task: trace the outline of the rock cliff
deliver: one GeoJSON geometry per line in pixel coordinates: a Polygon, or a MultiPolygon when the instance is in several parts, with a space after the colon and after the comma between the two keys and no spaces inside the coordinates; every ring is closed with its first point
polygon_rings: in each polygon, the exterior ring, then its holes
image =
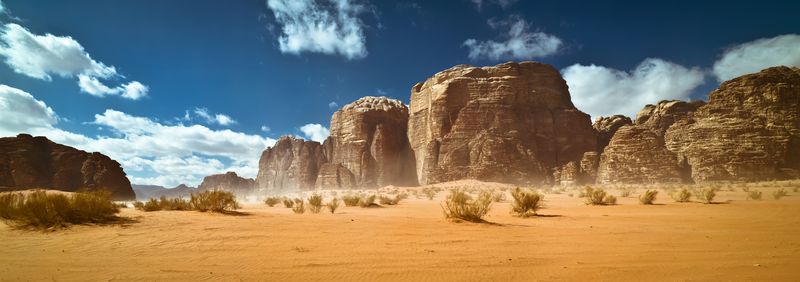
{"type": "Polygon", "coordinates": [[[246,195],[254,192],[255,182],[253,179],[240,177],[234,172],[226,172],[228,173],[212,175],[204,177],[202,183],[198,186],[197,190],[201,191],[214,190],[223,190],[232,192],[239,195],[246,195]]]}
{"type": "Polygon", "coordinates": [[[267,149],[263,152],[259,162],[259,171],[256,180],[256,185],[258,191],[265,192],[273,192],[307,190],[314,190],[317,177],[321,167],[327,160],[320,143],[287,136],[283,136],[277,141],[275,145],[267,149]]]}

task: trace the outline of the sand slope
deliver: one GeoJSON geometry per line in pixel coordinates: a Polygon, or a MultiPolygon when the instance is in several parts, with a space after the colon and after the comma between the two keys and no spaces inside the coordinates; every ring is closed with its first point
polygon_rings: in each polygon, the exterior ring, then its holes
{"type": "Polygon", "coordinates": [[[656,202],[663,205],[641,206],[635,198],[620,198],[617,206],[585,206],[581,199],[563,194],[547,194],[547,209],[540,212],[550,216],[524,219],[509,216],[509,202],[495,204],[487,219],[495,224],[454,223],[444,220],[439,204],[445,193],[433,200],[410,198],[399,205],[381,208],[342,207],[335,216],[328,213],[296,215],[279,205],[271,208],[261,204],[245,205],[246,216],[230,216],[192,212],[143,212],[124,208],[122,215],[137,218],[140,222],[125,226],[76,226],[68,230],[48,233],[13,230],[0,223],[0,281],[44,280],[163,281],[183,280],[200,281],[352,281],[403,280],[407,281],[660,280],[676,281],[767,280],[796,281],[800,279],[800,193],[778,200],[769,197],[770,188],[763,188],[765,199],[761,201],[744,201],[744,192],[722,192],[718,199],[728,204],[673,203],[663,192],[656,202]]]}

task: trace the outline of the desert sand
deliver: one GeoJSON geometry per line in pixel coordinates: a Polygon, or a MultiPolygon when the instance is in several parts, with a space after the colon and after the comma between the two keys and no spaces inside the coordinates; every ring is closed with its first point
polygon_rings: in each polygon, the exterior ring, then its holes
{"type": "MultiPolygon", "coordinates": [[[[586,206],[574,191],[546,195],[546,207],[537,218],[520,218],[509,215],[509,200],[494,204],[484,223],[451,222],[444,219],[440,204],[447,192],[440,192],[434,200],[412,196],[397,205],[378,208],[340,207],[336,214],[296,214],[280,205],[268,207],[262,203],[245,203],[240,216],[180,211],[141,212],[132,208],[123,209],[121,215],[139,221],[131,224],[103,226],[74,226],[69,229],[51,232],[16,230],[0,223],[0,281],[61,281],[80,280],[103,281],[266,281],[487,281],[584,280],[627,281],[656,280],[681,281],[766,280],[797,281],[800,277],[800,193],[791,192],[780,200],[771,199],[771,188],[753,188],[764,192],[764,199],[759,201],[745,200],[745,193],[737,189],[720,192],[716,199],[721,204],[675,203],[662,190],[653,206],[640,205],[635,197],[643,192],[641,188],[628,198],[619,197],[615,206],[586,206]]],[[[509,187],[499,184],[460,181],[439,186],[480,185],[486,187],[509,187]]]]}

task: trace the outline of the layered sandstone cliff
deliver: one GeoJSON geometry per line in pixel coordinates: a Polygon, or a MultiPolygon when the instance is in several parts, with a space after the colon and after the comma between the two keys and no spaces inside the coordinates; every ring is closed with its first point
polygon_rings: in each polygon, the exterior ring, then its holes
{"type": "Polygon", "coordinates": [[[130,183],[119,163],[100,153],[90,153],[52,142],[44,137],[33,137],[27,134],[21,134],[16,137],[10,137],[0,138],[0,191],[18,190],[40,188],[74,192],[85,189],[90,190],[106,189],[112,192],[114,198],[120,200],[133,200],[135,196],[130,183]]]}
{"type": "Polygon", "coordinates": [[[492,67],[476,67],[460,65],[438,73],[412,88],[408,132],[408,137],[415,154],[417,177],[422,184],[469,178],[484,180],[518,183],[547,183],[552,181],[552,169],[574,161],[580,161],[584,152],[596,150],[596,137],[588,115],[576,109],[571,101],[567,86],[557,70],[548,65],[534,62],[500,64],[492,67]]]}
{"type": "Polygon", "coordinates": [[[202,183],[198,186],[197,190],[201,191],[214,190],[221,190],[233,192],[240,195],[246,195],[254,192],[255,182],[253,179],[240,177],[234,172],[228,172],[223,174],[217,174],[204,177],[202,183]]]}
{"type": "Polygon", "coordinates": [[[327,160],[320,143],[287,136],[283,136],[277,141],[275,145],[267,149],[263,152],[259,162],[259,171],[255,181],[257,189],[264,192],[273,192],[303,190],[313,190],[315,187],[317,176],[322,166],[327,160]]]}

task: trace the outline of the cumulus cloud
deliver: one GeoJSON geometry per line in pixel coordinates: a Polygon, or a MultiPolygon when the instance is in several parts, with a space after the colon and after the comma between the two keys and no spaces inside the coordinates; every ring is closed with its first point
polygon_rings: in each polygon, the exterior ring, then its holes
{"type": "Polygon", "coordinates": [[[567,82],[573,101],[576,107],[594,117],[622,114],[632,117],[646,104],[652,104],[667,99],[687,100],[693,90],[703,83],[705,75],[702,71],[696,68],[689,68],[660,59],[648,58],[643,61],[633,70],[628,72],[602,66],[575,64],[560,71],[567,82]]]}
{"type": "Polygon", "coordinates": [[[770,67],[783,65],[788,66],[800,66],[800,35],[794,34],[789,34],[768,38],[764,38],[745,43],[728,48],[714,64],[713,69],[714,74],[720,82],[728,80],[745,74],[754,73],[766,68],[770,67]]]}
{"type": "Polygon", "coordinates": [[[82,45],[69,36],[61,37],[50,34],[40,35],[33,34],[26,28],[14,23],[10,23],[0,27],[0,56],[5,57],[5,62],[14,72],[31,77],[51,82],[53,76],[67,78],[78,77],[78,83],[81,91],[95,96],[118,95],[128,99],[136,100],[147,95],[148,87],[136,81],[116,87],[108,87],[99,80],[121,78],[115,67],[106,65],[91,58],[82,45]]]}
{"type": "Polygon", "coordinates": [[[270,132],[271,130],[272,129],[268,126],[264,125],[262,125],[260,129],[263,132],[270,132]]]}
{"type": "Polygon", "coordinates": [[[329,129],[322,125],[318,124],[307,124],[301,127],[300,126],[300,131],[304,134],[305,138],[313,141],[322,142],[328,137],[330,133],[329,129]]]}
{"type": "Polygon", "coordinates": [[[511,21],[505,21],[497,22],[489,21],[489,25],[496,29],[508,27],[508,31],[505,35],[503,41],[496,41],[492,40],[480,41],[471,38],[466,40],[462,45],[469,49],[468,57],[472,60],[487,59],[491,60],[512,59],[531,59],[549,56],[557,53],[563,44],[562,40],[556,36],[540,32],[531,31],[528,23],[523,19],[516,18],[511,21]]]}
{"type": "Polygon", "coordinates": [[[328,106],[330,109],[334,109],[338,108],[339,105],[337,105],[339,104],[333,101],[331,101],[328,105],[328,106]]]}
{"type": "Polygon", "coordinates": [[[5,7],[3,3],[2,2],[1,0],[0,2],[0,13],[4,13],[5,11],[5,7]]]}
{"type": "Polygon", "coordinates": [[[34,135],[46,135],[59,142],[78,143],[86,142],[89,139],[84,136],[68,132],[55,128],[55,125],[61,120],[54,110],[48,106],[42,101],[35,99],[31,94],[19,89],[0,84],[0,136],[15,136],[20,133],[28,133],[34,135]]]}
{"type": "MultiPolygon", "coordinates": [[[[234,119],[227,115],[218,113],[216,114],[210,114],[207,108],[195,108],[194,113],[203,120],[207,123],[212,124],[217,124],[225,126],[237,123],[234,119]]],[[[186,115],[187,119],[190,119],[187,111],[186,115]]]]}
{"type": "Polygon", "coordinates": [[[281,26],[281,34],[278,39],[279,47],[282,53],[298,54],[306,52],[341,55],[349,59],[359,59],[367,56],[365,41],[364,25],[359,16],[368,10],[365,6],[350,0],[267,0],[267,6],[273,13],[277,23],[281,26]]]}

